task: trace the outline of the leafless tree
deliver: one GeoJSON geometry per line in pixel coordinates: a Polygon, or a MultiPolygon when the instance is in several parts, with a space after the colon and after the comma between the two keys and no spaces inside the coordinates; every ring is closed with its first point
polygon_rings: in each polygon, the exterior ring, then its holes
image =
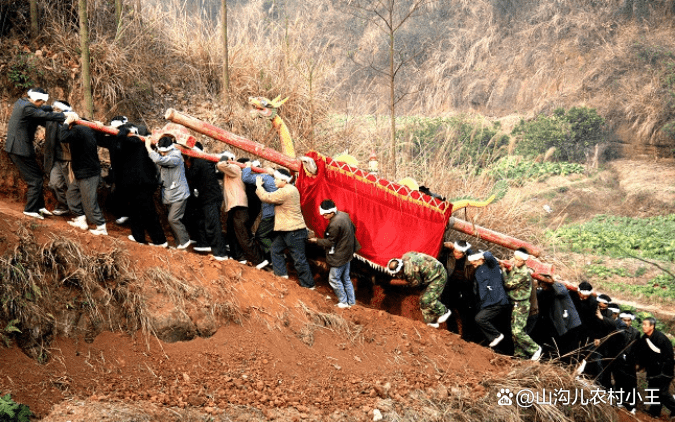
{"type": "MultiPolygon", "coordinates": [[[[408,47],[400,41],[404,26],[412,19],[429,11],[429,6],[437,0],[345,0],[348,13],[365,22],[376,26],[386,39],[388,50],[388,64],[380,65],[372,57],[368,63],[360,63],[367,66],[387,80],[388,88],[388,105],[391,123],[390,132],[390,160],[392,176],[396,178],[396,104],[407,94],[397,90],[397,78],[404,66],[414,60],[423,50],[423,46],[408,47]]],[[[363,55],[359,57],[353,54],[352,58],[357,62],[364,59],[363,55]]]]}
{"type": "Polygon", "coordinates": [[[225,103],[229,106],[230,85],[229,64],[228,41],[227,31],[228,27],[227,20],[227,0],[221,0],[222,24],[222,31],[223,53],[223,99],[225,103]]]}

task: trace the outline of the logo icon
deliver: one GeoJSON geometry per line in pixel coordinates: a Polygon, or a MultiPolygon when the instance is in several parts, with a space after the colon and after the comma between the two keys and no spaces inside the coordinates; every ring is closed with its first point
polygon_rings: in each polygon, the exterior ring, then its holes
{"type": "Polygon", "coordinates": [[[498,400],[498,404],[502,406],[508,406],[513,404],[512,397],[513,399],[514,394],[508,389],[501,389],[497,394],[498,400]]]}

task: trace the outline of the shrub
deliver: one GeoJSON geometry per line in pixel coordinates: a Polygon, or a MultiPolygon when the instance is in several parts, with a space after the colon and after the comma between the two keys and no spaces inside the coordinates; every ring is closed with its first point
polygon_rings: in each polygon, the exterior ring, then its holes
{"type": "Polygon", "coordinates": [[[34,60],[34,56],[24,53],[15,55],[9,66],[7,76],[15,88],[20,91],[23,91],[36,85],[35,77],[44,73],[36,67],[34,60]]]}
{"type": "Polygon", "coordinates": [[[555,109],[552,116],[540,115],[529,121],[522,119],[512,131],[512,135],[519,138],[516,148],[516,152],[526,157],[533,158],[543,154],[552,147],[556,149],[553,157],[558,161],[581,162],[585,160],[587,149],[594,146],[603,140],[605,135],[605,119],[597,114],[596,109],[584,107],[573,107],[567,112],[562,108],[555,109]]]}
{"type": "Polygon", "coordinates": [[[487,169],[485,173],[499,180],[509,179],[518,183],[533,179],[542,180],[554,175],[561,175],[563,176],[575,173],[584,173],[585,167],[577,163],[561,162],[548,162],[540,163],[529,160],[524,160],[516,156],[510,156],[501,158],[487,169]]]}
{"type": "Polygon", "coordinates": [[[16,403],[11,397],[9,393],[4,396],[0,396],[0,420],[10,422],[29,422],[32,413],[27,405],[16,403]]]}

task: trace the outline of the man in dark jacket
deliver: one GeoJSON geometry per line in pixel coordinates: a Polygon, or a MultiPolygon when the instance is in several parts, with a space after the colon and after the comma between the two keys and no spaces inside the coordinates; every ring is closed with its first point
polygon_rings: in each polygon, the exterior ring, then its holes
{"type": "Polygon", "coordinates": [[[47,121],[63,122],[66,117],[63,113],[52,112],[51,107],[45,106],[49,96],[43,88],[34,88],[29,90],[26,98],[21,98],[15,102],[8,124],[5,149],[11,160],[17,166],[21,176],[28,186],[27,195],[27,200],[24,210],[25,215],[42,220],[44,215],[53,215],[45,207],[43,188],[43,172],[35,159],[36,155],[33,143],[38,124],[44,126],[47,121]]]}
{"type": "MultiPolygon", "coordinates": [[[[110,166],[108,175],[105,179],[112,187],[107,203],[113,214],[116,218],[115,222],[118,224],[125,224],[129,219],[130,207],[129,194],[119,180],[119,176],[124,171],[118,169],[124,160],[120,155],[120,144],[118,136],[109,135],[102,132],[97,132],[97,141],[99,146],[108,149],[110,160],[110,166]]],[[[118,129],[123,125],[128,123],[128,117],[119,115],[112,118],[109,125],[114,128],[118,129]]]]}
{"type": "Polygon", "coordinates": [[[493,324],[492,320],[507,313],[510,307],[510,304],[503,285],[502,273],[498,262],[489,251],[482,251],[468,256],[469,263],[474,266],[476,283],[478,289],[479,305],[479,311],[476,315],[475,320],[481,330],[487,339],[490,347],[495,347],[505,338],[504,334],[499,332],[493,324]]]}
{"type": "Polygon", "coordinates": [[[204,233],[204,240],[209,246],[194,247],[195,251],[211,251],[215,259],[221,261],[228,260],[222,228],[220,211],[224,198],[223,191],[217,180],[215,164],[201,158],[187,157],[185,162],[188,184],[192,193],[195,197],[195,204],[197,208],[198,224],[199,230],[204,233]]]}
{"type": "Polygon", "coordinates": [[[448,278],[440,299],[442,303],[452,310],[452,319],[448,321],[448,329],[456,327],[457,332],[466,341],[480,341],[482,337],[475,321],[475,316],[477,312],[477,298],[474,292],[475,288],[474,267],[468,264],[466,257],[474,253],[470,244],[463,240],[458,240],[454,242],[444,242],[444,249],[452,252],[445,258],[440,258],[441,262],[447,262],[446,267],[448,278]]]}
{"type": "Polygon", "coordinates": [[[635,317],[632,312],[627,310],[620,313],[617,323],[617,327],[620,332],[620,337],[621,343],[617,358],[614,363],[612,372],[615,382],[615,390],[622,390],[630,396],[624,396],[622,405],[634,414],[637,400],[635,392],[637,391],[637,377],[636,370],[637,358],[636,353],[640,337],[640,333],[636,328],[632,326],[635,317]]]}
{"type": "Polygon", "coordinates": [[[337,296],[338,302],[337,306],[341,308],[348,308],[355,305],[355,293],[349,274],[351,261],[355,252],[360,249],[360,245],[355,236],[355,227],[348,214],[338,210],[334,201],[327,199],[320,204],[319,212],[329,223],[324,233],[324,238],[320,239],[316,237],[309,238],[308,241],[313,242],[326,249],[326,262],[330,266],[329,275],[329,283],[337,296]]]}
{"type": "Polygon", "coordinates": [[[647,390],[653,390],[652,396],[656,396],[656,400],[659,404],[652,404],[649,409],[650,415],[656,418],[660,417],[662,406],[665,406],[671,413],[671,415],[675,415],[675,400],[669,392],[669,388],[674,376],[674,356],[672,344],[666,335],[655,328],[656,321],[653,317],[649,317],[642,321],[642,329],[644,334],[640,340],[638,348],[638,362],[640,367],[646,371],[648,386],[647,390]]]}
{"type": "MultiPolygon", "coordinates": [[[[45,124],[45,141],[43,149],[44,159],[44,170],[49,174],[49,181],[48,186],[52,190],[57,201],[57,205],[52,212],[55,215],[63,215],[69,212],[66,194],[71,181],[71,156],[68,144],[62,144],[59,139],[59,133],[61,125],[59,121],[47,121],[45,124]]],[[[71,112],[72,108],[69,103],[64,100],[57,100],[52,104],[53,112],[71,112]]]]}
{"type": "Polygon", "coordinates": [[[77,117],[76,115],[69,115],[60,129],[59,136],[60,142],[70,145],[72,153],[72,169],[75,179],[70,185],[67,192],[68,207],[75,216],[74,220],[67,223],[87,231],[88,227],[87,219],[97,227],[89,231],[94,235],[107,235],[105,220],[99,206],[97,198],[97,191],[100,180],[100,173],[101,169],[98,154],[96,137],[92,129],[86,126],[73,124],[77,117]]]}
{"type": "Polygon", "coordinates": [[[577,336],[581,321],[566,286],[548,277],[541,280],[539,284],[541,288],[538,292],[539,320],[532,335],[537,342],[548,347],[550,352],[556,352],[563,356],[576,348],[578,344],[577,336]]]}
{"type": "Polygon", "coordinates": [[[138,128],[128,123],[119,127],[117,138],[119,145],[117,160],[116,179],[124,191],[128,193],[131,206],[129,212],[131,231],[130,240],[140,243],[146,244],[146,231],[147,231],[153,246],[167,247],[168,243],[157,213],[154,200],[154,194],[159,186],[158,173],[155,165],[150,158],[143,142],[138,136],[138,128]]]}

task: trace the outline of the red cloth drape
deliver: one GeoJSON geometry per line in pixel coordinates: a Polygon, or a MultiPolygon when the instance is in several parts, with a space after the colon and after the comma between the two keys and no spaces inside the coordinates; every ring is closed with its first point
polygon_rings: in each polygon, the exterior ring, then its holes
{"type": "Polygon", "coordinates": [[[400,258],[405,252],[416,251],[437,257],[441,247],[446,224],[452,212],[452,205],[416,191],[412,191],[406,187],[377,177],[364,171],[333,160],[312,151],[306,155],[315,160],[318,167],[317,176],[309,176],[301,169],[296,184],[301,196],[301,205],[306,224],[321,238],[328,223],[319,213],[319,205],[325,199],[332,199],[336,204],[338,209],[349,214],[356,227],[356,236],[362,247],[357,254],[371,263],[385,267],[391,258],[400,258]]]}

